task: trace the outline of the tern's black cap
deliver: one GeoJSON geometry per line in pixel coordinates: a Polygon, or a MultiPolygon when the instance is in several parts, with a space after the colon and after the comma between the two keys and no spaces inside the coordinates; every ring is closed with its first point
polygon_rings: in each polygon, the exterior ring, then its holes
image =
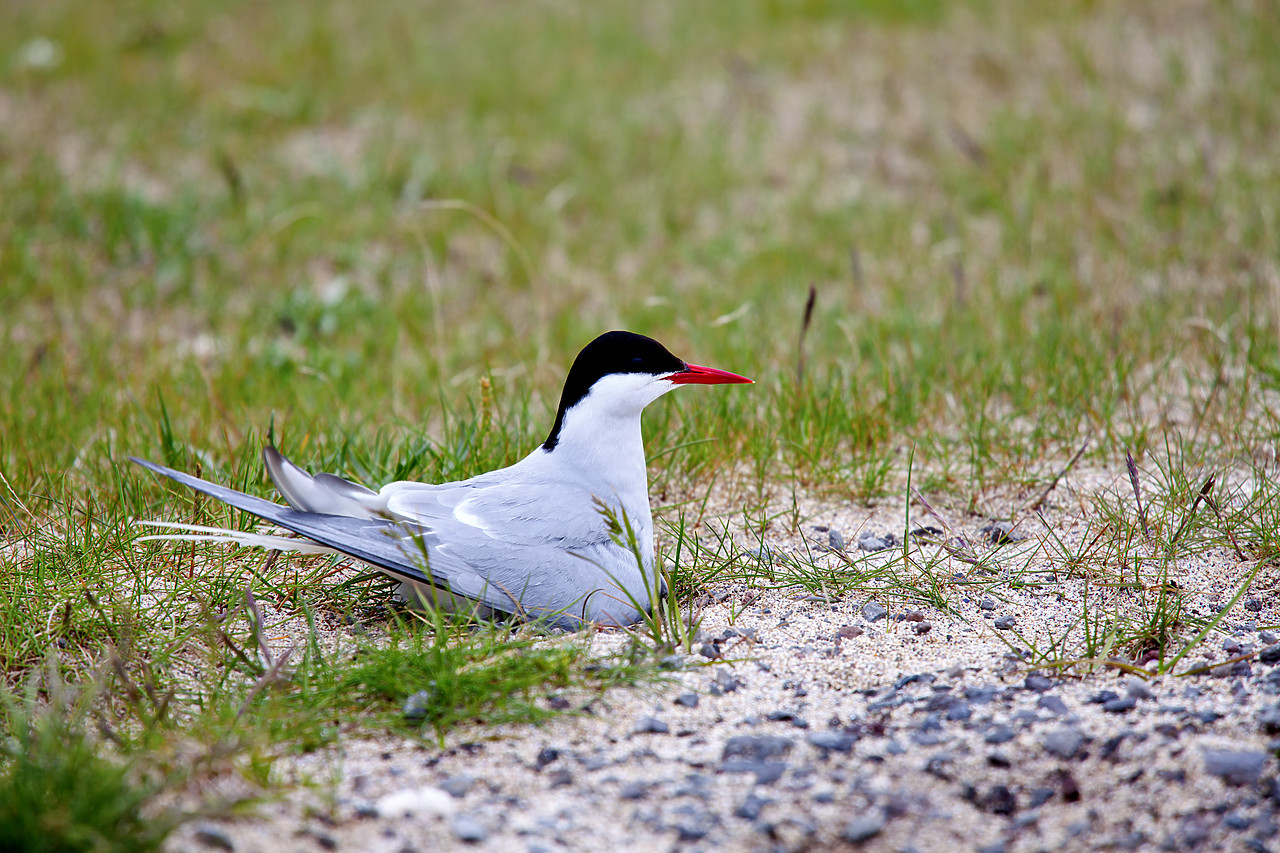
{"type": "Polygon", "coordinates": [[[611,331],[601,335],[584,347],[575,359],[566,379],[553,428],[542,446],[550,452],[557,445],[565,413],[589,393],[593,385],[602,377],[614,374],[645,373],[657,376],[684,370],[687,365],[667,350],[661,343],[646,336],[626,331],[611,331]]]}

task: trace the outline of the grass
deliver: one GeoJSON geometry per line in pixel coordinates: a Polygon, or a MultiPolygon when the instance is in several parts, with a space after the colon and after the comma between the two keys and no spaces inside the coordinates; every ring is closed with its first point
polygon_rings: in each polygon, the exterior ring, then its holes
{"type": "MultiPolygon", "coordinates": [[[[1033,587],[1077,596],[1078,619],[1059,636],[1019,638],[1035,662],[1083,672],[1119,657],[1185,673],[1225,618],[1224,605],[1170,583],[1186,561],[1224,552],[1239,560],[1233,591],[1273,593],[1280,532],[1275,446],[1280,424],[1276,129],[1280,20],[1265,3],[1139,8],[1101,4],[895,3],[620,4],[496,7],[490,3],[159,4],[134,0],[108,7],[59,2],[17,4],[0,33],[0,662],[13,697],[48,665],[85,696],[92,725],[58,735],[98,788],[120,787],[123,815],[162,794],[109,781],[175,762],[179,744],[199,757],[194,774],[241,773],[269,791],[271,755],[333,743],[343,716],[360,731],[403,730],[403,700],[437,682],[422,719],[436,740],[454,724],[541,719],[548,710],[530,677],[571,692],[652,678],[644,660],[599,660],[580,638],[543,639],[386,613],[386,584],[337,572],[332,561],[135,543],[134,517],[247,527],[253,521],[140,475],[124,458],[140,455],[261,495],[270,494],[257,454],[268,439],[305,466],[365,481],[459,479],[515,460],[543,438],[576,348],[608,327],[650,332],[683,356],[757,378],[749,391],[674,394],[645,415],[652,482],[676,606],[648,630],[656,645],[691,647],[702,593],[730,585],[783,587],[818,596],[874,595],[955,612],[959,597],[1033,587]],[[904,535],[923,519],[999,516],[1024,523],[1087,438],[1078,468],[1118,470],[1132,453],[1144,508],[1127,492],[1099,495],[1079,509],[1088,531],[995,552],[926,543],[868,557],[760,549],[803,528],[802,497],[872,506],[905,499],[904,535]],[[314,624],[284,642],[274,631],[314,624]]],[[[0,761],[13,781],[41,747],[11,702],[5,724],[24,747],[0,761]]]]}

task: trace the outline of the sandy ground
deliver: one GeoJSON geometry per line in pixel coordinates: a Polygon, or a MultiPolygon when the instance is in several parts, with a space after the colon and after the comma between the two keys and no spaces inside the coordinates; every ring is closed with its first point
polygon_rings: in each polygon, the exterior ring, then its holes
{"type": "MultiPolygon", "coordinates": [[[[1095,531],[1084,494],[1125,486],[1116,473],[1094,472],[1072,476],[1053,494],[1045,519],[1017,526],[1021,541],[992,545],[981,518],[952,519],[947,535],[964,539],[986,567],[943,555],[935,567],[955,613],[866,591],[830,596],[720,584],[701,613],[703,642],[664,686],[615,691],[545,725],[455,729],[442,748],[395,737],[359,737],[314,754],[277,761],[274,776],[299,787],[249,818],[191,823],[170,839],[167,849],[408,851],[460,849],[549,851],[598,849],[905,850],[1277,849],[1280,797],[1274,739],[1280,734],[1280,667],[1257,659],[1280,620],[1277,568],[1265,566],[1214,634],[1177,668],[1213,665],[1204,675],[1143,679],[1108,666],[1066,678],[1035,668],[1013,650],[1046,643],[1080,620],[1084,582],[1051,573],[1064,562],[1046,542],[1078,543],[1095,531]]],[[[901,506],[872,509],[818,500],[806,505],[802,536],[765,537],[773,553],[814,552],[838,530],[850,556],[874,564],[856,545],[859,534],[902,531],[901,506]]],[[[1211,548],[1171,567],[1170,579],[1192,591],[1191,612],[1209,614],[1229,602],[1253,563],[1241,562],[1230,548],[1211,548]]],[[[1104,614],[1124,599],[1095,590],[1091,612],[1104,614]]],[[[617,633],[598,633],[591,641],[604,652],[625,642],[617,633]]],[[[912,524],[943,523],[915,507],[912,524]]],[[[912,553],[938,555],[937,547],[916,544],[912,553]]]]}

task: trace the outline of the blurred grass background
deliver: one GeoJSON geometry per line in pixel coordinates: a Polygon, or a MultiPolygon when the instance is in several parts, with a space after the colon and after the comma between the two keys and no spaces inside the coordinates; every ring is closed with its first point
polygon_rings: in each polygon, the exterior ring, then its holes
{"type": "Polygon", "coordinates": [[[1259,404],[1277,380],[1277,11],[1266,3],[1066,4],[829,2],[683,3],[390,3],[19,3],[6,6],[0,44],[0,467],[19,496],[117,492],[115,466],[126,452],[222,466],[271,427],[304,461],[386,479],[397,454],[368,448],[440,437],[451,411],[468,417],[486,371],[511,429],[448,462],[426,453],[412,476],[461,476],[519,456],[547,429],[564,371],[579,347],[600,331],[621,326],[657,336],[681,355],[764,379],[750,394],[697,395],[649,413],[651,450],[714,434],[720,441],[671,456],[678,471],[745,457],[759,473],[873,498],[887,485],[877,466],[893,449],[916,443],[933,487],[971,498],[994,480],[1022,477],[1038,460],[1067,456],[1090,431],[1103,437],[1094,452],[1146,447],[1153,433],[1172,426],[1202,454],[1245,451],[1276,436],[1274,407],[1259,404]],[[803,388],[794,382],[800,320],[809,284],[818,294],[803,388]]]}

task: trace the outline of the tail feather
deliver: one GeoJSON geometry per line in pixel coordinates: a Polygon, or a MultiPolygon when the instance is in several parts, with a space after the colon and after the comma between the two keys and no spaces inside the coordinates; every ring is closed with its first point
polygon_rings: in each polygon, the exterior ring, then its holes
{"type": "Polygon", "coordinates": [[[331,474],[311,475],[284,457],[275,447],[268,445],[263,452],[265,464],[271,478],[278,490],[292,508],[300,511],[360,518],[374,517],[378,493],[331,474]]]}
{"type": "Polygon", "coordinates": [[[269,534],[264,534],[191,524],[161,521],[139,520],[135,524],[148,527],[186,531],[182,533],[160,533],[139,537],[137,541],[182,541],[205,542],[229,542],[245,547],[260,547],[292,553],[307,554],[344,554],[337,549],[310,540],[269,534]]]}

